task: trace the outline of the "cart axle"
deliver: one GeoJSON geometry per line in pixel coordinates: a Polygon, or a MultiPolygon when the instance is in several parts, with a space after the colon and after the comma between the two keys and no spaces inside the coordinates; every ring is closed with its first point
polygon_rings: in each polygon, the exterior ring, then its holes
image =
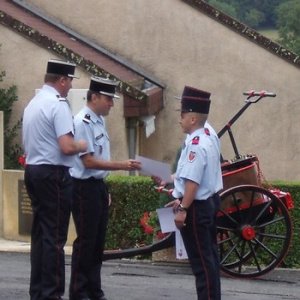
{"type": "Polygon", "coordinates": [[[247,225],[242,228],[242,233],[241,231],[243,239],[249,241],[254,239],[256,235],[256,233],[253,227],[249,225],[247,225]]]}

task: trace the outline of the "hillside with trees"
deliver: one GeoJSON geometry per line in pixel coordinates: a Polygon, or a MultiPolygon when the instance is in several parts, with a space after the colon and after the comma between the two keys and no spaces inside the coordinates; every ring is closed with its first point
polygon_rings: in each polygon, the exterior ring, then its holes
{"type": "Polygon", "coordinates": [[[206,2],[227,14],[233,17],[252,28],[258,31],[264,31],[265,29],[277,31],[276,37],[277,35],[276,41],[298,54],[300,54],[300,0],[207,0],[206,2]]]}

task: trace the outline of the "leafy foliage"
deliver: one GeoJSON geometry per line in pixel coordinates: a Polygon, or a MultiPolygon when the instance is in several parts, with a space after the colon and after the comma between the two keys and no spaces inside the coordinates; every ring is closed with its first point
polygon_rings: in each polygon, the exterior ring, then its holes
{"type": "Polygon", "coordinates": [[[237,18],[239,17],[238,14],[236,7],[232,5],[229,3],[224,2],[219,0],[209,0],[208,3],[214,7],[222,11],[235,18],[237,18]]]}
{"type": "Polygon", "coordinates": [[[158,208],[162,206],[160,194],[153,189],[153,183],[152,178],[140,176],[127,176],[111,175],[106,180],[111,194],[112,202],[110,209],[110,215],[106,243],[106,249],[114,249],[135,247],[139,245],[148,244],[152,242],[152,236],[146,233],[139,222],[145,212],[155,211],[158,208]]]}
{"type": "MultiPolygon", "coordinates": [[[[153,237],[145,232],[144,228],[141,226],[140,221],[145,212],[155,211],[156,208],[161,207],[170,200],[166,197],[162,197],[154,190],[152,181],[149,177],[135,176],[124,176],[112,175],[107,178],[107,182],[112,196],[112,204],[110,210],[110,216],[108,230],[106,240],[106,249],[122,249],[136,247],[141,245],[148,244],[152,242],[153,237]]],[[[292,243],[288,253],[281,267],[296,268],[300,268],[300,238],[299,234],[300,228],[300,183],[274,182],[270,182],[271,186],[278,188],[283,191],[290,192],[293,198],[295,207],[289,212],[293,223],[293,233],[292,243]]],[[[147,223],[154,227],[157,225],[147,218],[147,223]]],[[[156,221],[155,217],[153,220],[156,221]]]]}
{"type": "Polygon", "coordinates": [[[299,0],[207,0],[208,3],[227,14],[237,19],[255,29],[260,30],[267,28],[273,28],[274,30],[278,29],[280,38],[278,42],[287,48],[299,54],[300,52],[300,4],[299,0]]]}
{"type": "Polygon", "coordinates": [[[233,17],[238,19],[249,26],[254,28],[271,27],[275,27],[276,21],[277,16],[275,11],[279,4],[283,3],[285,0],[208,0],[207,2],[211,5],[221,10],[227,14],[233,17]]]}
{"type": "MultiPolygon", "coordinates": [[[[9,127],[10,120],[12,112],[12,107],[14,102],[18,100],[17,93],[17,87],[14,85],[7,88],[0,87],[0,111],[4,111],[4,168],[9,169],[17,169],[21,167],[18,162],[18,158],[22,152],[20,145],[14,142],[19,130],[21,126],[21,122],[20,120],[15,124],[11,127],[9,127]]],[[[4,81],[5,71],[0,71],[0,84],[4,81]]]]}
{"type": "Polygon", "coordinates": [[[288,254],[284,260],[282,267],[293,268],[300,268],[300,234],[299,236],[300,228],[300,183],[293,183],[281,182],[277,182],[272,182],[273,186],[291,194],[294,201],[294,209],[290,210],[290,214],[293,225],[293,235],[292,240],[288,254]]]}
{"type": "Polygon", "coordinates": [[[279,30],[279,34],[280,38],[279,42],[289,49],[290,49],[299,54],[300,54],[300,17],[299,19],[300,13],[300,4],[299,0],[290,0],[290,1],[283,3],[278,7],[276,11],[278,16],[277,23],[279,30]]]}

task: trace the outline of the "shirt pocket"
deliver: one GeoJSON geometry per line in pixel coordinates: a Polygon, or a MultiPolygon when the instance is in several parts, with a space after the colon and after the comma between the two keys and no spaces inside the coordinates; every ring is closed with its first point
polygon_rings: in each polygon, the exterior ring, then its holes
{"type": "Polygon", "coordinates": [[[100,133],[95,133],[94,139],[95,155],[99,157],[103,155],[103,151],[105,147],[106,135],[102,132],[98,132],[100,133]]]}

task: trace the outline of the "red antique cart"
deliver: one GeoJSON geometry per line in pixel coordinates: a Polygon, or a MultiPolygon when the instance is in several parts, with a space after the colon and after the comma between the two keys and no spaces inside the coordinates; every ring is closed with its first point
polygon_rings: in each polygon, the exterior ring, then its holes
{"type": "MultiPolygon", "coordinates": [[[[231,128],[235,122],[250,105],[258,102],[265,97],[275,97],[275,93],[250,91],[243,94],[247,96],[244,105],[222,129],[218,134],[219,138],[228,133],[235,154],[233,160],[225,160],[221,156],[222,166],[222,172],[224,188],[220,193],[221,201],[221,206],[217,216],[217,236],[221,270],[234,277],[253,278],[269,272],[280,264],[288,251],[292,236],[292,224],[289,212],[294,206],[292,198],[290,194],[271,187],[264,182],[260,171],[258,158],[254,155],[240,155],[237,148],[231,128]]],[[[164,239],[143,247],[113,251],[108,250],[104,251],[104,260],[109,259],[129,257],[154,252],[174,245],[174,233],[170,233],[164,239]]],[[[158,188],[159,192],[171,193],[170,189],[158,188]]]]}
{"type": "Polygon", "coordinates": [[[256,103],[265,97],[275,97],[275,93],[249,91],[244,93],[247,97],[245,105],[228,123],[218,134],[219,138],[226,132],[228,132],[235,154],[234,160],[225,162],[223,159],[222,170],[224,189],[220,192],[221,200],[221,207],[217,217],[218,233],[218,241],[221,269],[226,273],[233,276],[249,278],[262,275],[273,269],[281,263],[288,251],[292,236],[292,224],[289,212],[294,206],[292,198],[290,194],[273,188],[263,180],[262,174],[260,170],[258,157],[251,155],[244,156],[239,154],[231,129],[232,125],[251,104],[256,103]]]}

